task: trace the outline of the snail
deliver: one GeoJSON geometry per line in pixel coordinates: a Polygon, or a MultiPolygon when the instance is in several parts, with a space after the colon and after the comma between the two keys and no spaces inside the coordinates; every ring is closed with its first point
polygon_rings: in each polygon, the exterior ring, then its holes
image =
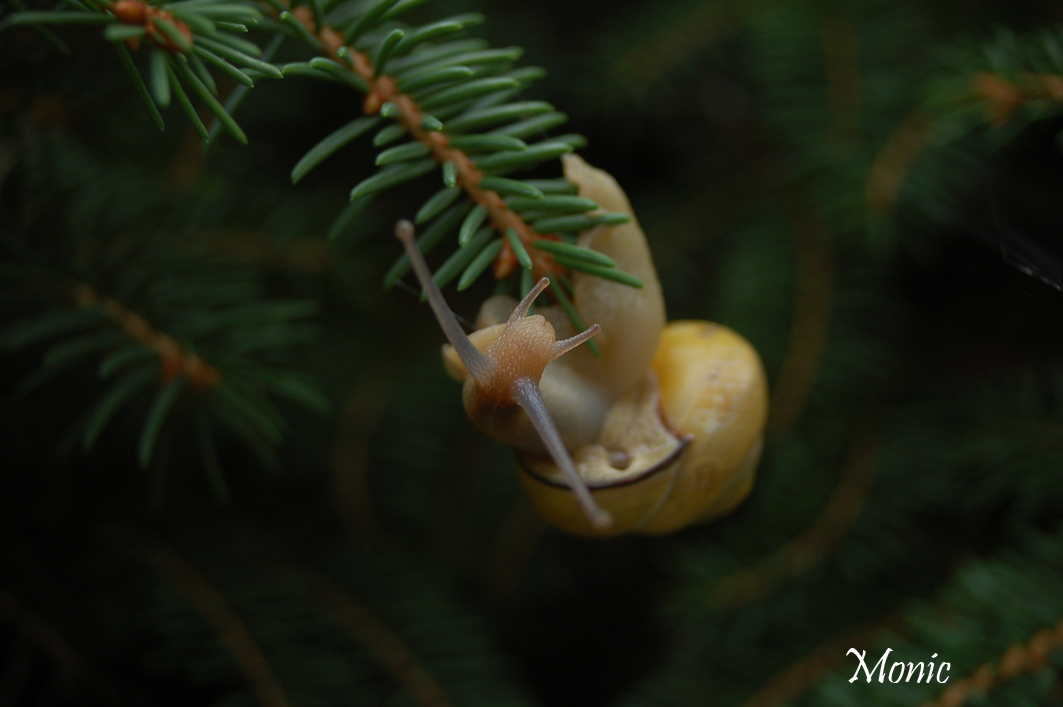
{"type": "Polygon", "coordinates": [[[473,334],[466,335],[443,298],[413,240],[413,225],[404,220],[395,228],[449,343],[442,348],[447,373],[463,383],[463,403],[469,418],[486,434],[515,448],[521,484],[541,515],[565,531],[588,536],[611,536],[623,533],[664,534],[722,515],[740,503],[750,491],[761,452],[767,408],[767,380],[757,351],[743,338],[723,325],[702,321],[665,322],[663,297],[647,243],[623,191],[612,177],[574,155],[563,156],[565,177],[605,210],[627,213],[632,220],[620,225],[601,225],[581,234],[579,245],[604,253],[644,284],[639,289],[580,272],[573,272],[573,305],[590,328],[578,333],[559,307],[538,307],[535,314],[526,316],[535,299],[550,282],[544,277],[515,307],[511,298],[493,296],[482,304],[473,334]],[[600,357],[579,345],[596,336],[600,357]]]}

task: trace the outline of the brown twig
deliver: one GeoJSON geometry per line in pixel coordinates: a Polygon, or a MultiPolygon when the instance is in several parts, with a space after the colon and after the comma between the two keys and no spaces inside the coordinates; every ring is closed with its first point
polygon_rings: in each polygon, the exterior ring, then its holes
{"type": "MultiPolygon", "coordinates": [[[[192,44],[192,35],[188,26],[169,12],[151,5],[143,0],[119,0],[104,9],[110,12],[123,24],[143,27],[146,31],[145,37],[159,48],[170,53],[183,53],[182,49],[175,40],[160,29],[156,21],[162,20],[175,28],[185,40],[186,48],[192,44]]],[[[128,47],[134,50],[139,49],[141,41],[140,36],[124,40],[128,47]]]]}
{"type": "Polygon", "coordinates": [[[875,625],[861,628],[840,639],[831,640],[815,648],[811,653],[800,658],[773,675],[765,686],[755,694],[745,703],[744,707],[774,707],[792,702],[798,697],[819,683],[825,674],[839,667],[845,662],[847,647],[864,643],[874,634],[884,629],[895,629],[900,623],[899,617],[894,615],[875,625]]]}
{"type": "Polygon", "coordinates": [[[371,372],[361,378],[349,395],[344,410],[339,419],[331,456],[330,473],[332,500],[341,518],[356,528],[362,538],[371,537],[381,530],[381,525],[374,511],[369,489],[369,472],[367,460],[369,438],[385,412],[387,405],[387,391],[390,386],[390,376],[381,374],[378,366],[374,366],[371,372]]]}
{"type": "Polygon", "coordinates": [[[84,682],[91,682],[91,672],[84,660],[55,629],[45,623],[10,594],[0,590],[0,619],[15,625],[22,634],[51,658],[62,670],[75,679],[84,682]]]}
{"type": "Polygon", "coordinates": [[[971,87],[976,95],[987,102],[986,113],[987,120],[994,125],[1001,125],[1007,122],[1014,110],[1025,103],[1040,100],[1063,102],[1063,76],[1052,74],[1036,74],[1028,72],[1020,73],[1013,81],[991,72],[976,72],[971,79],[971,87]]]}
{"type": "Polygon", "coordinates": [[[896,203],[899,191],[912,166],[927,145],[930,124],[919,111],[910,112],[889,136],[877,154],[868,173],[865,184],[865,196],[870,209],[880,214],[888,214],[896,203]]]}
{"type": "Polygon", "coordinates": [[[824,65],[827,82],[829,111],[832,117],[832,123],[829,130],[832,137],[836,142],[850,144],[858,138],[859,117],[861,106],[862,84],[860,72],[858,35],[852,21],[841,18],[825,20],[823,29],[824,65]]]}
{"type": "Polygon", "coordinates": [[[1043,629],[1037,632],[1025,643],[1018,642],[1009,647],[996,663],[988,662],[977,668],[971,676],[960,680],[952,685],[934,700],[924,703],[921,707],[960,707],[973,697],[984,693],[1023,673],[1035,672],[1046,665],[1051,654],[1063,645],[1063,620],[1051,628],[1043,629]]]}
{"type": "Polygon", "coordinates": [[[142,316],[130,310],[113,298],[101,295],[89,285],[81,283],[74,286],[73,299],[78,305],[84,307],[97,307],[108,317],[133,338],[159,355],[162,362],[162,379],[167,382],[182,373],[194,386],[203,388],[212,386],[222,379],[218,370],[204,361],[195,353],[189,352],[170,336],[157,330],[142,316]]]}
{"type": "MultiPolygon", "coordinates": [[[[371,57],[348,46],[345,52],[339,52],[344,47],[342,35],[330,26],[317,27],[310,9],[303,5],[292,10],[293,16],[297,18],[306,30],[320,40],[327,56],[357,75],[370,86],[363,105],[366,114],[377,114],[385,102],[399,107],[400,115],[396,118],[412,138],[427,146],[434,159],[441,164],[452,163],[455,167],[457,181],[472,201],[484,207],[493,226],[503,235],[510,228],[514,229],[532,259],[534,275],[543,275],[563,271],[549,254],[529,247],[537,240],[543,237],[532,229],[519,214],[510,209],[498,193],[479,186],[483,174],[464,151],[451,147],[447,136],[442,132],[422,129],[422,124],[426,114],[410,96],[399,91],[393,78],[386,75],[376,76],[371,57]]],[[[516,263],[507,239],[496,261],[495,277],[504,277],[513,271],[504,264],[516,263]]]]}
{"type": "Polygon", "coordinates": [[[834,264],[830,243],[821,223],[812,216],[802,216],[796,227],[795,242],[797,261],[797,284],[789,345],[774,388],[766,431],[769,438],[781,438],[795,424],[806,404],[817,376],[828,339],[834,280],[834,264]]]}
{"type": "Polygon", "coordinates": [[[538,549],[547,534],[548,526],[534,510],[523,494],[517,500],[510,511],[495,532],[495,539],[482,566],[480,582],[484,598],[496,609],[509,607],[516,596],[538,549]]]}
{"type": "Polygon", "coordinates": [[[450,707],[451,703],[443,688],[423,665],[418,657],[404,642],[401,637],[382,621],[367,607],[356,599],[348,592],[327,578],[318,577],[318,596],[334,614],[342,626],[365,647],[372,657],[380,663],[418,707],[450,707]]]}
{"type": "MultiPolygon", "coordinates": [[[[291,707],[286,691],[277,678],[262,648],[219,590],[200,572],[196,566],[160,541],[142,541],[143,549],[148,561],[162,575],[174,583],[200,614],[215,630],[219,639],[228,649],[263,707],[291,707]]],[[[143,533],[138,531],[137,536],[143,537],[143,533]]]]}

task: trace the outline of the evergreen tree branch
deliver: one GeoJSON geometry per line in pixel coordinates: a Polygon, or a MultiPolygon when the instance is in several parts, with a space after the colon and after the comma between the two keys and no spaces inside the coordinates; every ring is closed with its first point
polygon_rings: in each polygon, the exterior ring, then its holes
{"type": "Polygon", "coordinates": [[[793,703],[796,698],[810,690],[828,673],[841,667],[846,661],[846,650],[852,646],[866,644],[874,634],[884,630],[893,630],[900,625],[899,616],[891,616],[873,626],[865,627],[849,632],[844,637],[830,640],[818,646],[808,654],[798,659],[773,675],[765,686],[746,701],[743,707],[776,707],[793,703]]]}
{"type": "Polygon", "coordinates": [[[852,20],[844,17],[827,17],[823,23],[824,72],[826,79],[828,109],[832,117],[828,131],[834,141],[841,146],[853,147],[859,138],[859,125],[863,88],[860,71],[859,50],[859,39],[852,20]]]}
{"type": "Polygon", "coordinates": [[[721,578],[716,585],[716,600],[721,608],[732,608],[764,598],[784,583],[798,577],[820,562],[845,535],[859,516],[865,504],[877,463],[878,444],[870,438],[858,436],[852,445],[848,459],[836,488],[820,514],[808,529],[775,552],[770,557],[754,566],[721,578]]]}
{"type": "MultiPolygon", "coordinates": [[[[551,273],[564,272],[564,267],[554,264],[552,255],[531,247],[541,236],[516,212],[511,209],[497,191],[484,188],[481,183],[485,176],[465,151],[451,146],[449,137],[439,129],[432,129],[434,119],[408,94],[400,91],[394,77],[379,75],[372,59],[367,53],[345,46],[344,37],[328,24],[318,28],[311,10],[305,6],[295,7],[292,14],[306,31],[317,38],[329,58],[359,78],[368,88],[364,102],[365,115],[376,115],[387,105],[396,106],[395,120],[414,140],[427,147],[432,158],[441,165],[453,165],[456,185],[461,187],[472,202],[484,208],[493,227],[502,234],[513,228],[531,256],[533,276],[537,278],[551,273]]],[[[503,279],[516,270],[517,258],[510,243],[506,242],[495,261],[495,279],[503,279]]]]}
{"type": "Polygon", "coordinates": [[[906,116],[889,136],[876,155],[868,172],[865,184],[865,193],[868,206],[872,212],[881,215],[890,214],[897,202],[899,193],[913,165],[929,144],[930,124],[921,110],[913,110],[906,116]]]}
{"type": "Polygon", "coordinates": [[[483,593],[492,606],[501,609],[509,608],[527,576],[529,566],[535,554],[548,534],[549,527],[534,510],[526,498],[520,496],[495,532],[495,539],[487,553],[479,578],[483,593]]]}
{"type": "Polygon", "coordinates": [[[195,565],[158,539],[147,539],[142,529],[130,529],[130,535],[138,538],[142,555],[155,570],[178,588],[206,621],[214,628],[220,641],[229,650],[247,681],[256,694],[258,702],[263,707],[291,707],[285,687],[279,681],[262,647],[227,601],[224,596],[195,565]]]}
{"type": "Polygon", "coordinates": [[[923,707],[961,707],[973,698],[980,698],[1012,679],[1024,673],[1033,673],[1045,667],[1053,654],[1063,646],[1063,619],[1052,627],[1042,629],[1037,632],[1026,642],[1015,642],[997,660],[984,663],[968,677],[961,679],[949,687],[937,699],[923,703],[923,707]]]}
{"type": "Polygon", "coordinates": [[[796,252],[797,283],[793,306],[793,315],[787,352],[773,390],[766,433],[769,439],[777,439],[785,435],[799,419],[814,385],[828,342],[834,293],[834,268],[832,247],[824,227],[813,214],[800,210],[794,218],[794,245],[796,252]]]}
{"type": "Polygon", "coordinates": [[[95,682],[92,671],[82,655],[76,651],[62,635],[23,605],[12,595],[0,589],[0,619],[12,624],[35,645],[43,651],[69,675],[77,681],[89,684],[95,682]]]}
{"type": "Polygon", "coordinates": [[[406,644],[403,639],[368,608],[340,586],[323,576],[318,576],[316,589],[319,599],[326,605],[346,631],[363,645],[367,651],[391,676],[418,707],[449,707],[452,703],[445,691],[413,651],[406,644]]]}
{"type": "Polygon", "coordinates": [[[169,381],[178,375],[184,375],[196,388],[209,388],[220,382],[221,375],[217,368],[205,362],[198,354],[189,351],[168,334],[158,331],[142,316],[130,310],[113,298],[101,295],[92,287],[84,283],[78,283],[73,289],[73,299],[79,307],[97,307],[120,328],[132,338],[160,357],[163,381],[169,381]]]}
{"type": "Polygon", "coordinates": [[[330,480],[333,503],[341,517],[356,528],[360,537],[369,538],[381,532],[381,524],[374,509],[369,487],[368,451],[371,437],[386,411],[387,393],[391,384],[390,377],[375,369],[358,381],[349,395],[343,411],[338,417],[336,434],[331,453],[330,468],[330,480]]]}

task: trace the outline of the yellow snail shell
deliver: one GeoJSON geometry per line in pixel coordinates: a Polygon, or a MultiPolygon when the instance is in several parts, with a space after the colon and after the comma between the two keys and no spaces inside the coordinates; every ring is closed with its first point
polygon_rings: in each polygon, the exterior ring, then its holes
{"type": "MultiPolygon", "coordinates": [[[[749,493],[760,454],[767,409],[766,377],[758,355],[749,343],[728,328],[707,322],[683,321],[666,325],[663,298],[648,246],[624,192],[608,173],[589,166],[575,154],[563,157],[566,178],[607,211],[627,213],[633,220],[616,226],[600,226],[581,234],[580,245],[609,255],[621,269],[639,278],[645,287],[635,288],[580,272],[573,272],[574,305],[584,320],[595,325],[578,334],[559,307],[541,307],[531,317],[524,317],[546,279],[514,309],[513,299],[495,297],[484,302],[477,320],[478,330],[466,338],[437,291],[424,281],[427,268],[413,262],[451,344],[443,347],[446,371],[465,383],[464,404],[472,421],[489,435],[515,447],[522,483],[540,514],[560,528],[582,535],[609,536],[629,532],[663,534],[728,512],[749,493]],[[602,355],[597,359],[579,344],[595,335],[602,355]]],[[[403,239],[412,261],[418,261],[411,228],[403,239]]]]}

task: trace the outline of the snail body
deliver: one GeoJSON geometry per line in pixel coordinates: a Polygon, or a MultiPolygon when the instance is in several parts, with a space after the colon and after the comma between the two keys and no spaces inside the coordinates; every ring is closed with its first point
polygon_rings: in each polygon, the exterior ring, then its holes
{"type": "Polygon", "coordinates": [[[515,448],[521,482],[540,514],[563,530],[584,535],[607,536],[630,532],[661,535],[730,511],[749,493],[760,454],[767,409],[767,390],[764,370],[754,347],[728,328],[707,322],[685,321],[666,324],[663,298],[648,246],[623,191],[612,177],[571,154],[563,157],[566,178],[606,210],[629,214],[631,222],[594,228],[580,235],[580,245],[605,254],[644,284],[640,289],[580,272],[573,272],[573,305],[591,328],[577,333],[559,307],[539,307],[534,316],[525,316],[535,298],[549,282],[545,277],[519,304],[501,296],[486,300],[477,319],[477,331],[466,337],[436,288],[413,242],[409,223],[396,229],[450,343],[442,352],[448,373],[464,383],[463,401],[469,418],[486,434],[515,448]],[[594,336],[602,355],[595,357],[580,344],[594,336]]]}

